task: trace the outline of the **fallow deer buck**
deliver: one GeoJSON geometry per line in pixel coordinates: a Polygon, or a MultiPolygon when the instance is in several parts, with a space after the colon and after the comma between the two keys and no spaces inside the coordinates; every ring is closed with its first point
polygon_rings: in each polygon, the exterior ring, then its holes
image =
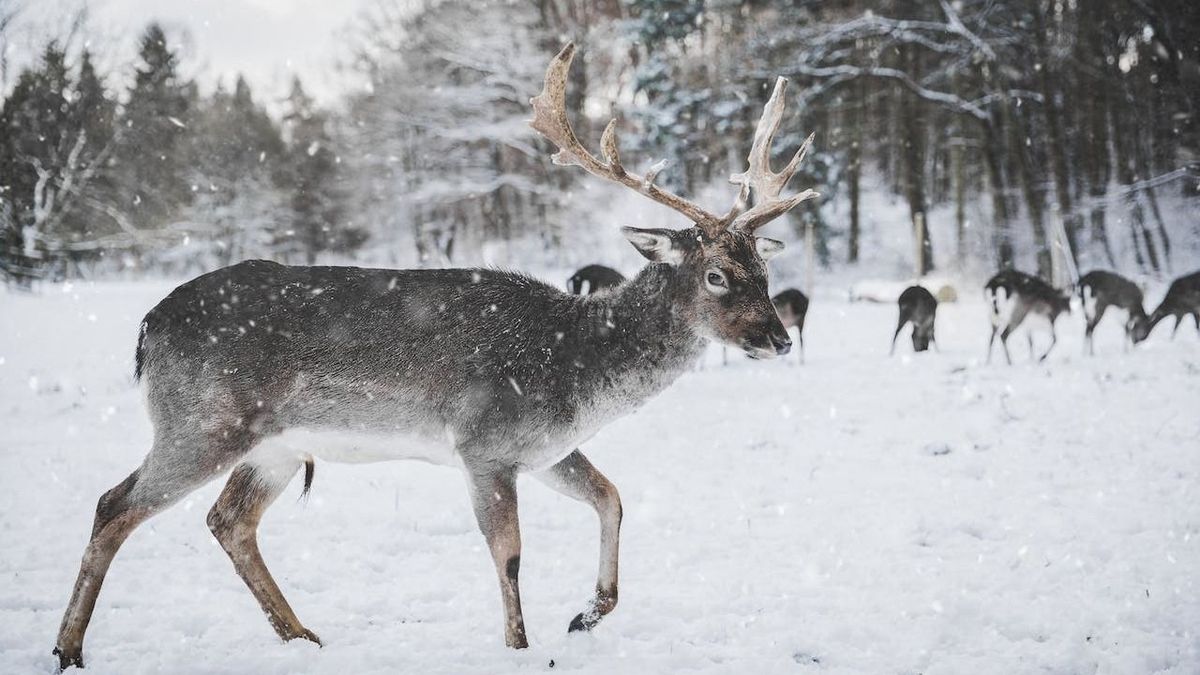
{"type": "MultiPolygon", "coordinates": [[[[1039,320],[1043,327],[1048,327],[1051,337],[1051,343],[1037,361],[1044,361],[1057,342],[1055,322],[1059,315],[1070,310],[1070,294],[1060,291],[1037,277],[1007,268],[993,276],[985,286],[985,296],[989,304],[992,331],[988,347],[987,362],[990,363],[993,345],[999,333],[1007,364],[1011,365],[1012,361],[1007,344],[1008,337],[1028,318],[1039,320]]],[[[1034,357],[1033,334],[1029,333],[1028,338],[1031,357],[1034,357]]]]}
{"type": "Polygon", "coordinates": [[[1151,325],[1144,308],[1142,291],[1135,283],[1115,273],[1102,270],[1094,270],[1082,276],[1078,284],[1082,308],[1086,320],[1085,335],[1086,350],[1089,355],[1094,355],[1094,330],[1110,307],[1125,314],[1125,348],[1147,339],[1151,325]]]}
{"type": "Polygon", "coordinates": [[[567,290],[575,295],[591,294],[601,290],[613,288],[623,283],[626,279],[621,273],[614,269],[603,265],[591,264],[578,269],[567,281],[567,290]]]}
{"type": "Polygon", "coordinates": [[[754,232],[815,194],[811,189],[787,198],[781,194],[811,142],[811,136],[779,174],[770,169],[771,142],[782,118],[786,80],[779,77],[755,133],[747,171],[730,177],[741,188],[730,211],[718,216],[654,184],[657,168],[642,176],[625,170],[618,156],[615,120],[604,131],[599,159],[581,145],[566,118],[565,86],[575,47],[569,44],[550,62],[541,94],[533,99],[533,128],[559,148],[552,159],[630,188],[686,216],[693,225],[685,230],[624,228],[624,235],[651,264],[613,293],[573,296],[520,274],[484,269],[404,270],[287,266],[261,261],[245,262],[201,276],[177,288],[145,316],[136,352],[136,372],[145,384],[155,433],[152,448],[140,467],[100,498],[90,541],[54,649],[62,668],[82,665],[82,643],[107,569],[118,548],[135,527],[213,478],[233,471],[208,517],[209,526],[282,640],[319,638],[300,622],[268,571],[257,547],[256,530],[264,511],[312,457],[340,461],[379,461],[414,457],[463,469],[478,522],[495,565],[505,614],[505,643],[514,649],[528,646],[518,588],[521,546],[517,515],[516,474],[531,472],[553,489],[592,506],[600,518],[600,571],[593,597],[568,630],[590,630],[616,606],[618,595],[618,534],[622,510],[617,490],[577,449],[601,428],[638,408],[692,366],[711,339],[736,346],[757,359],[785,354],[792,346],[769,299],[766,260],[783,246],[754,232]]]}

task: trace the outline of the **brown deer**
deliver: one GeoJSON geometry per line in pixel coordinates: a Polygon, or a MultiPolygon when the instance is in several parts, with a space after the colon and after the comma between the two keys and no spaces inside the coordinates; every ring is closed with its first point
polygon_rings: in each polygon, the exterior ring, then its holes
{"type": "Polygon", "coordinates": [[[596,264],[592,264],[583,267],[576,271],[567,281],[567,290],[575,295],[591,294],[601,290],[613,288],[625,282],[626,278],[620,272],[607,266],[596,264]]]}
{"type": "Polygon", "coordinates": [[[1171,336],[1173,340],[1185,316],[1191,314],[1198,332],[1200,329],[1200,270],[1174,280],[1170,285],[1165,296],[1159,305],[1150,316],[1148,332],[1161,321],[1170,316],[1174,317],[1175,321],[1171,336]]]}
{"type": "Polygon", "coordinates": [[[638,408],[694,365],[710,339],[735,346],[756,359],[786,354],[791,344],[769,299],[766,260],[782,248],[781,242],[754,236],[756,230],[815,194],[780,195],[809,146],[811,137],[779,174],[770,169],[771,140],[781,120],[786,79],[777,79],[754,138],[747,171],[730,179],[741,188],[729,212],[716,215],[654,184],[655,169],[643,176],[625,170],[618,156],[614,120],[602,134],[602,160],[581,145],[566,119],[565,86],[575,47],[569,44],[550,62],[542,93],[533,100],[533,128],[559,148],[553,159],[626,186],[684,215],[693,225],[683,230],[623,228],[624,235],[651,264],[614,292],[577,297],[520,274],[485,269],[405,270],[286,266],[264,261],[245,262],[204,275],[178,287],[145,316],[137,346],[135,374],[145,383],[154,445],[140,467],[99,499],[92,532],[54,650],[62,668],[83,665],[82,644],[107,568],[122,543],[135,527],[197,488],[228,472],[228,483],[208,515],[208,524],[282,640],[320,640],[300,622],[264,564],[255,536],[261,516],[303,465],[309,485],[313,457],[339,461],[379,461],[417,457],[463,470],[478,523],[493,558],[504,608],[505,643],[514,649],[528,646],[518,590],[521,544],[517,515],[516,475],[530,472],[553,489],[592,506],[600,517],[600,571],[592,599],[569,624],[569,630],[590,630],[617,605],[620,500],[616,489],[577,449],[602,427],[638,408]]]}
{"type": "MultiPolygon", "coordinates": [[[[1011,365],[1012,361],[1007,345],[1007,339],[1027,318],[1034,317],[1047,324],[1051,337],[1051,343],[1037,361],[1044,361],[1057,342],[1054,323],[1059,315],[1070,310],[1070,295],[1058,290],[1039,278],[1011,269],[1006,269],[993,276],[985,286],[985,296],[989,303],[992,329],[988,347],[987,362],[991,361],[992,349],[998,332],[1007,363],[1011,365]]],[[[1028,338],[1031,357],[1034,356],[1033,336],[1029,333],[1028,338]]]]}
{"type": "Polygon", "coordinates": [[[1135,283],[1115,273],[1102,270],[1094,270],[1080,277],[1078,285],[1082,309],[1086,320],[1085,335],[1086,350],[1089,355],[1094,355],[1094,330],[1110,307],[1124,312],[1126,316],[1125,324],[1126,348],[1145,340],[1149,333],[1151,326],[1144,309],[1142,291],[1135,283]]]}
{"type": "Polygon", "coordinates": [[[914,352],[925,352],[931,343],[936,347],[935,322],[938,303],[934,295],[922,286],[914,285],[905,289],[898,298],[899,318],[891,344],[890,355],[894,355],[898,335],[908,322],[914,327],[911,336],[914,352]]]}

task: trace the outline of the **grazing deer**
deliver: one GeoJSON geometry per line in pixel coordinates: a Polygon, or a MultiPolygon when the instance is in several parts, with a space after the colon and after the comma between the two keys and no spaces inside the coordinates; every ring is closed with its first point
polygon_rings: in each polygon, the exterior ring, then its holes
{"type": "Polygon", "coordinates": [[[799,346],[799,362],[804,363],[804,346],[803,333],[806,315],[809,304],[809,299],[802,291],[793,288],[783,290],[772,298],[772,302],[786,331],[795,326],[797,333],[797,339],[799,346]]]}
{"type": "Polygon", "coordinates": [[[1126,348],[1145,340],[1149,333],[1150,323],[1143,306],[1143,293],[1135,283],[1113,272],[1094,270],[1079,279],[1079,290],[1083,312],[1086,320],[1085,337],[1087,354],[1094,354],[1094,330],[1107,311],[1109,307],[1126,312],[1125,328],[1126,348]]]}
{"type": "Polygon", "coordinates": [[[1147,332],[1168,316],[1172,316],[1176,319],[1171,337],[1174,338],[1185,316],[1191,315],[1198,331],[1200,331],[1200,270],[1172,281],[1164,298],[1148,319],[1149,325],[1147,332]]]}
{"type": "Polygon", "coordinates": [[[934,330],[938,300],[924,287],[915,284],[905,289],[898,298],[899,319],[891,345],[890,355],[894,355],[897,338],[902,329],[907,323],[911,323],[913,328],[911,337],[915,353],[927,350],[931,342],[936,346],[934,330]]]}
{"type": "Polygon", "coordinates": [[[602,135],[602,159],[585,150],[568,123],[564,90],[575,47],[570,43],[550,62],[541,94],[533,99],[533,128],[559,148],[553,160],[624,185],[686,216],[693,225],[684,230],[623,228],[624,235],[651,264],[612,293],[576,297],[520,274],[485,269],[405,270],[286,266],[264,261],[243,262],[199,277],[178,287],[144,317],[137,348],[135,373],[145,383],[154,442],[142,465],[99,499],[90,541],[54,649],[61,667],[82,666],[82,644],[106,571],[118,548],[135,527],[215,477],[231,474],[208,518],[210,528],[282,639],[320,640],[300,622],[263,563],[255,536],[261,516],[303,465],[310,483],[312,458],[357,462],[415,458],[456,466],[464,472],[478,523],[495,564],[505,615],[505,643],[515,648],[527,647],[518,586],[521,546],[517,515],[516,474],[530,472],[556,491],[592,506],[600,517],[600,571],[593,598],[569,624],[569,630],[590,630],[617,605],[620,500],[616,489],[577,449],[601,428],[636,410],[694,364],[710,339],[732,345],[757,359],[786,354],[792,345],[767,295],[767,261],[783,244],[754,234],[762,226],[816,194],[811,189],[787,198],[781,194],[811,142],[811,136],[779,174],[770,169],[771,142],[781,120],[786,79],[778,78],[754,137],[747,170],[730,178],[740,189],[731,210],[718,216],[654,184],[656,169],[643,176],[625,170],[618,156],[614,119],[602,135]]]}
{"type": "MultiPolygon", "coordinates": [[[[1038,278],[1009,268],[998,273],[985,284],[985,296],[990,304],[992,331],[988,347],[987,363],[990,363],[994,341],[999,332],[1006,360],[1011,365],[1012,361],[1007,345],[1007,338],[1029,317],[1040,319],[1047,325],[1051,336],[1051,343],[1037,361],[1044,361],[1057,342],[1054,322],[1061,313],[1070,311],[1070,295],[1059,291],[1038,278]]],[[[1029,334],[1030,355],[1034,356],[1033,336],[1029,334]]]]}
{"type": "Polygon", "coordinates": [[[575,295],[591,294],[601,290],[615,287],[627,280],[619,271],[603,265],[593,264],[584,267],[575,272],[567,281],[567,290],[575,295]],[[587,286],[585,293],[584,289],[585,282],[587,286]]]}

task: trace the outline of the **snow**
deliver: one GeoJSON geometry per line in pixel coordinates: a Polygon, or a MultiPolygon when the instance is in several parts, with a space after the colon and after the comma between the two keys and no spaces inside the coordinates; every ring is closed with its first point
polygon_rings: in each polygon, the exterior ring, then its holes
{"type": "MultiPolygon", "coordinates": [[[[620,488],[624,503],[620,605],[592,634],[566,634],[567,621],[583,608],[595,581],[599,525],[591,510],[522,478],[522,590],[530,650],[506,650],[495,576],[458,471],[411,461],[363,466],[318,463],[312,496],[301,501],[299,478],[268,513],[260,535],[265,558],[303,622],[326,642],[281,644],[204,524],[221,484],[214,482],[136,530],[112,565],[84,646],[89,673],[496,673],[551,672],[853,673],[1200,672],[1200,414],[1200,340],[1189,323],[1172,342],[1163,326],[1135,351],[1123,352],[1119,322],[1106,320],[1097,331],[1097,358],[1081,357],[1083,324],[1079,314],[1059,319],[1060,345],[1043,365],[1029,362],[1023,337],[1013,339],[1014,367],[982,364],[990,324],[980,294],[965,287],[962,301],[939,308],[939,353],[909,355],[905,335],[895,358],[886,357],[896,314],[892,305],[844,302],[835,292],[815,293],[806,331],[807,363],[732,361],[721,369],[719,352],[638,413],[603,430],[583,450],[620,488]]],[[[130,372],[138,321],[171,285],[112,282],[46,287],[37,295],[0,295],[0,673],[52,672],[54,636],[75,576],[97,497],[139,464],[152,434],[130,372]]]]}

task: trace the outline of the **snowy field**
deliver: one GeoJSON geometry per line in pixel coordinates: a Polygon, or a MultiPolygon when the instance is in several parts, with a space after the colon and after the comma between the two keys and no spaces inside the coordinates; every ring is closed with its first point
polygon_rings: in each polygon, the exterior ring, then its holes
{"type": "MultiPolygon", "coordinates": [[[[114,562],[84,645],[88,673],[805,673],[1199,673],[1200,669],[1200,340],[1189,322],[1173,342],[1165,325],[1134,353],[1123,353],[1116,318],[1100,326],[1096,358],[1082,358],[1082,318],[1060,320],[1060,346],[1045,364],[1030,364],[1023,336],[1012,341],[1016,366],[982,364],[989,326],[980,301],[942,306],[939,318],[940,354],[886,356],[895,307],[817,300],[809,313],[807,365],[744,361],[689,374],[640,412],[607,428],[582,449],[620,488],[625,506],[619,608],[591,634],[566,634],[567,621],[584,607],[595,580],[599,527],[591,510],[522,478],[522,590],[530,650],[506,650],[495,573],[473,518],[462,478],[453,470],[409,462],[350,467],[318,463],[312,498],[301,502],[299,479],[267,514],[261,533],[263,555],[302,620],[327,646],[279,641],[204,523],[221,483],[214,482],[135,531],[114,562]]],[[[169,284],[49,285],[36,297],[0,293],[0,673],[47,673],[56,667],[51,651],[100,494],[138,466],[152,435],[131,371],[137,324],[169,284]]]]}

